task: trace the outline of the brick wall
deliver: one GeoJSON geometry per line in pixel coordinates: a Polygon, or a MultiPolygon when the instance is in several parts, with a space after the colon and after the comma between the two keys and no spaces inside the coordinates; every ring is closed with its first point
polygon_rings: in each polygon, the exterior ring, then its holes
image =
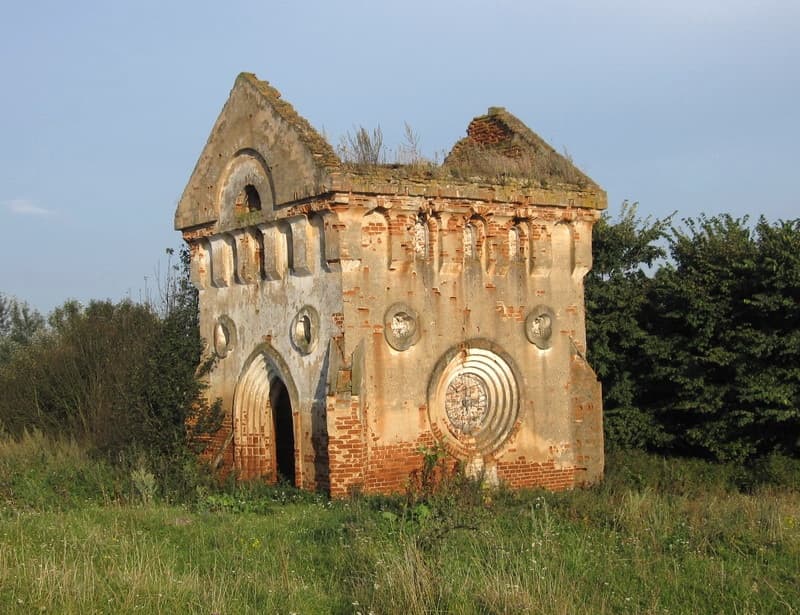
{"type": "Polygon", "coordinates": [[[520,488],[541,487],[555,491],[567,489],[573,487],[575,483],[575,468],[558,469],[553,462],[540,463],[527,461],[523,456],[515,460],[507,462],[497,462],[497,472],[499,480],[512,488],[520,488]]]}
{"type": "Polygon", "coordinates": [[[332,497],[343,497],[354,491],[364,490],[365,457],[366,449],[363,426],[360,418],[359,398],[355,396],[337,396],[337,398],[329,398],[328,410],[328,453],[330,477],[330,492],[332,497]]]}

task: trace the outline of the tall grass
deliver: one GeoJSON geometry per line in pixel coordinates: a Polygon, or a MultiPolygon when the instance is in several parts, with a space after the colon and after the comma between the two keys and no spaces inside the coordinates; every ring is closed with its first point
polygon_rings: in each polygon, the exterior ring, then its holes
{"type": "Polygon", "coordinates": [[[22,432],[21,437],[0,436],[0,513],[27,511],[60,510],[82,507],[88,503],[108,504],[117,500],[121,494],[122,488],[121,474],[104,461],[91,458],[84,447],[71,438],[56,438],[35,430],[22,432]]]}
{"type": "Polygon", "coordinates": [[[117,613],[528,613],[796,613],[800,599],[796,578],[800,565],[800,491],[771,484],[733,488],[728,477],[737,473],[715,465],[634,455],[611,456],[607,483],[599,488],[556,494],[541,492],[486,492],[464,489],[417,498],[359,498],[335,502],[287,488],[242,485],[222,491],[200,491],[181,507],[137,498],[128,478],[114,474],[111,468],[86,456],[76,445],[29,434],[19,441],[0,441],[0,481],[4,501],[0,522],[0,612],[117,613]]]}

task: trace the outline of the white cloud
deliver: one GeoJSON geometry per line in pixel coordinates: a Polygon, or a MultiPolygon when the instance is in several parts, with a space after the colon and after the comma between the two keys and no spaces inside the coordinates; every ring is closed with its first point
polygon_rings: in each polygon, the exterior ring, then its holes
{"type": "Polygon", "coordinates": [[[15,214],[23,215],[42,216],[46,216],[52,214],[52,210],[47,209],[40,206],[30,199],[13,199],[6,202],[6,206],[9,211],[15,214]]]}

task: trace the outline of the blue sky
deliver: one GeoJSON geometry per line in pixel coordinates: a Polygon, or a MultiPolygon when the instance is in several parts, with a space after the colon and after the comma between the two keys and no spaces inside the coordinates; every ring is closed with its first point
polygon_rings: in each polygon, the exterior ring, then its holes
{"type": "Polygon", "coordinates": [[[494,105],[506,107],[559,150],[566,148],[577,164],[607,190],[612,215],[624,199],[639,201],[642,215],[683,217],[724,212],[775,219],[800,217],[800,164],[800,4],[795,0],[674,0],[669,3],[624,0],[506,1],[302,2],[230,1],[44,2],[4,3],[0,16],[0,260],[0,292],[16,295],[45,312],[67,299],[139,297],[164,267],[164,250],[181,242],[171,225],[175,206],[238,72],[249,71],[271,82],[296,109],[333,141],[356,124],[382,127],[387,144],[399,144],[406,120],[420,135],[424,152],[431,156],[447,150],[462,136],[470,119],[494,105]]]}

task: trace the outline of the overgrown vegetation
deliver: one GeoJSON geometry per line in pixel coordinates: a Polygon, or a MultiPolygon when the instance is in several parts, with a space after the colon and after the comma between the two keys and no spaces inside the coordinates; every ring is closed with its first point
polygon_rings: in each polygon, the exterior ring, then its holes
{"type": "Polygon", "coordinates": [[[547,188],[563,185],[584,189],[592,185],[592,181],[578,169],[566,149],[560,154],[534,134],[515,118],[505,118],[514,124],[518,132],[506,142],[495,144],[481,144],[464,139],[458,142],[449,154],[442,152],[431,158],[422,153],[420,136],[408,123],[404,123],[403,142],[395,148],[386,146],[380,125],[371,130],[359,125],[342,136],[336,149],[339,157],[347,169],[360,173],[366,172],[391,171],[394,176],[453,180],[504,185],[512,183],[522,188],[542,187],[547,188]]]}
{"type": "Polygon", "coordinates": [[[370,132],[362,125],[342,137],[338,149],[338,154],[344,162],[356,165],[377,165],[386,163],[386,153],[384,149],[382,129],[378,126],[370,132]]]}
{"type": "Polygon", "coordinates": [[[423,176],[427,178],[444,177],[446,173],[437,160],[428,159],[422,152],[420,135],[409,124],[404,123],[403,142],[394,148],[387,147],[384,143],[382,130],[379,125],[371,131],[360,125],[341,137],[336,152],[346,167],[358,172],[387,168],[397,171],[401,170],[411,176],[423,176]]]}
{"type": "Polygon", "coordinates": [[[800,598],[796,577],[800,564],[800,464],[797,452],[800,399],[800,221],[750,224],[724,216],[691,220],[678,229],[668,220],[641,220],[629,205],[615,222],[605,216],[595,228],[595,267],[586,280],[590,358],[604,384],[608,453],[606,482],[595,488],[560,494],[488,490],[466,477],[439,448],[422,451],[424,462],[403,496],[357,497],[338,502],[282,486],[205,482],[191,446],[198,434],[187,432],[187,418],[199,433],[213,431],[218,415],[202,400],[204,360],[197,325],[197,298],[181,265],[174,269],[159,305],[119,302],[66,303],[45,319],[23,303],[0,296],[0,612],[328,612],[337,613],[436,612],[475,613],[693,613],[697,612],[796,613],[800,598]],[[636,449],[701,458],[662,457],[636,449]]]}
{"type": "Polygon", "coordinates": [[[538,186],[546,188],[567,184],[583,189],[588,186],[587,178],[575,167],[570,156],[566,151],[561,155],[553,151],[531,152],[525,149],[512,156],[507,151],[494,149],[488,146],[480,147],[474,146],[466,149],[456,157],[448,157],[445,168],[452,177],[467,181],[483,180],[502,185],[515,178],[528,186],[538,186]]]}
{"type": "Polygon", "coordinates": [[[120,475],[118,467],[88,459],[81,446],[31,433],[20,440],[0,439],[0,611],[9,613],[50,612],[258,613],[263,612],[394,613],[400,605],[407,613],[694,613],[698,612],[795,613],[800,597],[795,575],[800,563],[800,491],[744,474],[740,465],[660,458],[636,452],[609,455],[607,480],[602,487],[566,493],[488,491],[456,474],[437,472],[442,458],[429,450],[430,473],[408,497],[360,497],[338,502],[285,487],[240,484],[213,491],[199,490],[184,506],[166,505],[158,495],[152,500],[139,496],[131,477],[120,475]]]}
{"type": "Polygon", "coordinates": [[[196,462],[189,449],[201,432],[214,431],[219,409],[203,400],[202,375],[212,365],[202,360],[203,344],[198,331],[196,294],[185,272],[188,256],[185,252],[164,283],[162,302],[158,305],[130,302],[91,301],[86,307],[71,300],[53,311],[46,320],[11,299],[3,303],[12,306],[2,343],[5,353],[0,364],[0,428],[18,438],[31,431],[69,437],[90,453],[126,467],[136,467],[159,476],[159,488],[176,494],[192,487],[196,462]],[[187,433],[187,421],[194,425],[193,433],[187,433]]]}
{"type": "Polygon", "coordinates": [[[800,219],[771,224],[761,217],[755,224],[725,215],[684,220],[680,228],[668,220],[639,220],[634,206],[626,206],[616,222],[605,215],[595,228],[595,265],[586,280],[588,356],[603,383],[607,442],[612,446],[643,448],[676,454],[742,462],[772,454],[799,456],[800,436],[800,219]]]}

